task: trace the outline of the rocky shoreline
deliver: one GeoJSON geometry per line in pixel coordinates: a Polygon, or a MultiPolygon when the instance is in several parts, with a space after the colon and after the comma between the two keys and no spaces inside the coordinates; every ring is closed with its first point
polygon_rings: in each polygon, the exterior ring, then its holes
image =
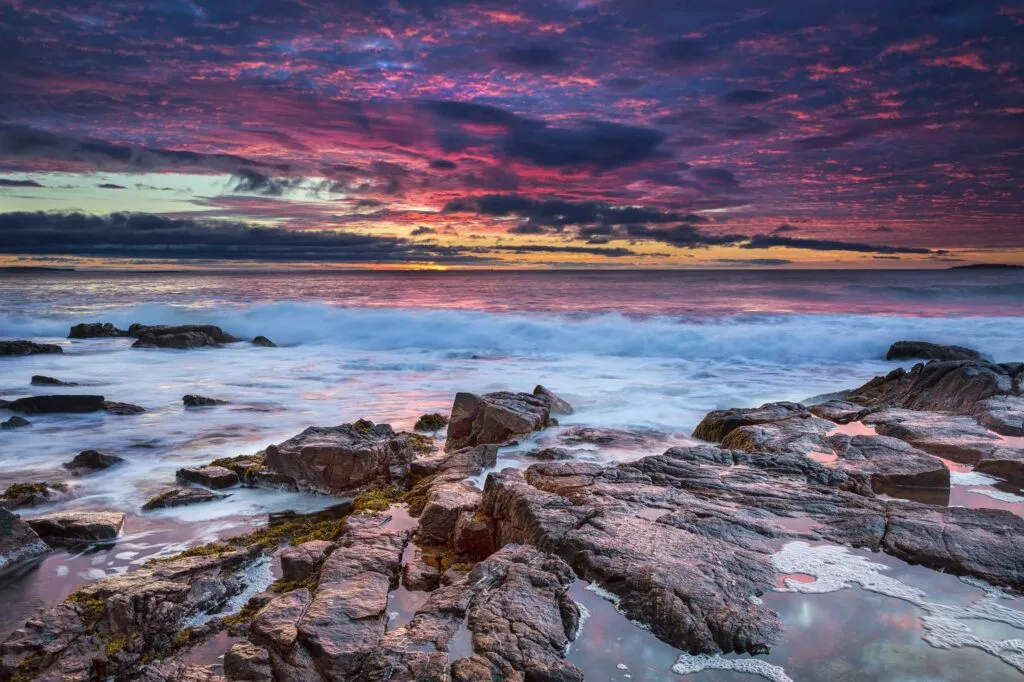
{"type": "MultiPolygon", "coordinates": [[[[766,653],[780,641],[784,623],[760,598],[785,582],[780,551],[794,541],[868,549],[1017,594],[1024,593],[1024,518],[1009,511],[931,504],[914,499],[951,493],[950,460],[1005,481],[1014,491],[1024,484],[1024,363],[992,363],[971,349],[901,341],[890,349],[891,359],[927,359],[812,404],[784,402],[709,412],[694,431],[695,443],[610,466],[578,460],[571,448],[545,448],[528,453],[538,461],[525,469],[495,470],[500,449],[553,426],[574,408],[544,385],[527,392],[457,393],[449,415],[425,414],[410,433],[364,419],[330,427],[311,427],[262,451],[185,468],[143,507],[144,511],[219,501],[239,487],[302,490],[338,498],[340,506],[327,513],[288,516],[250,534],[198,547],[85,586],[60,604],[42,611],[0,645],[0,680],[425,680],[471,682],[490,680],[582,681],[583,673],[565,657],[585,618],[568,589],[578,579],[600,586],[622,614],[687,656],[766,653]],[[223,667],[193,663],[188,653],[222,631],[238,640],[225,651],[223,667]],[[424,594],[422,602],[405,624],[389,625],[389,598],[398,588],[424,594]],[[280,578],[269,576],[269,563],[280,564],[280,578]],[[482,490],[473,482],[487,473],[482,490]]],[[[123,512],[56,512],[34,517],[32,506],[61,500],[63,480],[12,485],[0,498],[0,572],[37,560],[55,546],[115,542],[125,518],[123,512]]],[[[70,338],[129,337],[136,347],[195,349],[240,341],[214,326],[153,327],[135,324],[123,331],[105,322],[72,327],[70,338]]],[[[59,394],[15,399],[0,408],[25,413],[98,410],[131,415],[133,407],[97,396],[59,394]]],[[[64,466],[71,477],[119,466],[119,457],[85,450],[64,466]]],[[[633,433],[574,426],[563,442],[607,443],[644,437],[633,433]]],[[[192,410],[231,402],[192,394],[182,400],[192,410]]],[[[1024,658],[1011,650],[993,653],[1024,673],[1024,658]]],[[[46,377],[46,386],[75,385],[46,377]]]]}

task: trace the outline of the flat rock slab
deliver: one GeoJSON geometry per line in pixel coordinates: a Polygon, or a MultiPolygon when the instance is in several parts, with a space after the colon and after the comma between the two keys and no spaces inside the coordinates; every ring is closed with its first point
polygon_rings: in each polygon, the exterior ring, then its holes
{"type": "Polygon", "coordinates": [[[490,444],[505,444],[543,428],[548,425],[552,408],[548,400],[528,393],[497,392],[480,395],[461,392],[456,394],[449,422],[445,450],[452,451],[471,446],[490,444]]]}
{"type": "Polygon", "coordinates": [[[219,500],[228,497],[228,494],[218,493],[202,488],[174,488],[154,496],[141,507],[145,511],[182,506],[219,500]]]}
{"type": "Polygon", "coordinates": [[[984,426],[1000,434],[1011,436],[1024,436],[1024,397],[1017,395],[1002,395],[980,401],[972,412],[984,426]]]}
{"type": "Polygon", "coordinates": [[[971,417],[941,414],[930,412],[892,408],[876,412],[866,417],[862,422],[875,427],[877,434],[898,438],[923,451],[962,463],[976,464],[998,447],[1001,441],[998,435],[991,432],[971,417]]]}
{"type": "Polygon", "coordinates": [[[7,405],[7,409],[28,414],[59,413],[84,413],[105,410],[105,398],[100,395],[42,395],[25,397],[12,401],[7,405]]]}
{"type": "Polygon", "coordinates": [[[196,467],[179,469],[176,473],[176,479],[181,482],[198,484],[209,488],[218,489],[228,488],[237,485],[239,481],[238,474],[231,469],[220,466],[210,465],[208,466],[196,467]]]}
{"type": "Polygon", "coordinates": [[[998,448],[989,454],[975,466],[975,471],[997,477],[1017,486],[1024,486],[1024,450],[1013,448],[998,448]]]}
{"type": "Polygon", "coordinates": [[[853,436],[837,435],[829,439],[839,458],[834,465],[851,475],[862,476],[870,480],[871,489],[877,493],[888,492],[901,488],[950,489],[950,472],[943,462],[901,440],[885,436],[853,436]]]}
{"type": "Polygon", "coordinates": [[[842,400],[835,399],[816,404],[807,408],[810,413],[816,416],[841,424],[845,424],[859,420],[871,413],[871,410],[860,405],[842,400]]]}
{"type": "Polygon", "coordinates": [[[281,552],[280,557],[282,576],[285,581],[302,582],[314,576],[325,559],[336,547],[335,543],[327,541],[313,540],[294,546],[289,547],[281,552]]]}
{"type": "Polygon", "coordinates": [[[6,510],[0,508],[0,575],[14,568],[49,552],[50,548],[26,522],[17,515],[6,510]]]}
{"type": "Polygon", "coordinates": [[[731,432],[735,429],[744,426],[751,426],[809,414],[803,404],[787,402],[765,403],[757,408],[736,408],[725,410],[716,410],[708,413],[697,426],[693,433],[694,438],[714,442],[720,442],[731,432]]]}
{"type": "Polygon", "coordinates": [[[16,340],[14,341],[0,341],[0,356],[23,356],[37,354],[52,354],[63,353],[63,348],[55,344],[40,344],[26,340],[16,340]]]}
{"type": "Polygon", "coordinates": [[[42,539],[51,542],[99,542],[110,541],[116,538],[122,528],[126,515],[121,512],[67,512],[57,512],[43,516],[25,520],[42,539]]]}
{"type": "Polygon", "coordinates": [[[344,493],[352,491],[375,480],[404,479],[408,474],[409,466],[427,439],[414,434],[397,433],[387,424],[376,425],[365,420],[352,423],[333,427],[310,427],[295,437],[266,449],[266,463],[269,469],[289,477],[300,487],[326,493],[344,493]]]}

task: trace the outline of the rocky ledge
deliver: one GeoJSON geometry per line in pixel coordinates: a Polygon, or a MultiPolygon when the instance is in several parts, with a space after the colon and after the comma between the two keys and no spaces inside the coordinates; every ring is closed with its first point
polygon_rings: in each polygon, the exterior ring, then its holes
{"type": "Polygon", "coordinates": [[[63,353],[63,348],[55,344],[41,344],[26,340],[16,340],[14,341],[0,341],[0,356],[23,356],[37,354],[54,354],[63,353]]]}
{"type": "Polygon", "coordinates": [[[29,414],[66,413],[84,413],[102,411],[120,415],[133,415],[145,412],[145,408],[127,403],[109,401],[100,395],[83,395],[60,394],[56,395],[40,395],[21,398],[5,403],[2,407],[9,410],[29,414]]]}

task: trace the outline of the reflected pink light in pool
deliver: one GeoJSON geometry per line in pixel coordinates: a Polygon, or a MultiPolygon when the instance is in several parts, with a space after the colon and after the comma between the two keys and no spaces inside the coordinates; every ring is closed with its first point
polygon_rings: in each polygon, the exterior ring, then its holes
{"type": "Polygon", "coordinates": [[[854,421],[846,424],[840,424],[826,435],[831,436],[840,434],[852,436],[870,436],[877,435],[875,428],[861,422],[854,421]]]}

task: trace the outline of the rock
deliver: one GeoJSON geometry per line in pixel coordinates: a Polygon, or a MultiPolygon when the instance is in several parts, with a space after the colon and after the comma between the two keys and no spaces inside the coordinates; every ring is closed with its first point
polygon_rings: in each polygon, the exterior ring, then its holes
{"type": "Polygon", "coordinates": [[[146,665],[137,679],[141,682],[225,682],[225,677],[219,674],[216,666],[207,666],[188,663],[185,659],[185,652],[160,661],[146,665]]]}
{"type": "Polygon", "coordinates": [[[998,433],[1011,436],[1024,436],[1024,397],[1016,396],[998,396],[979,401],[972,412],[981,424],[998,433]]]}
{"type": "Polygon", "coordinates": [[[751,426],[809,414],[802,404],[788,402],[765,403],[758,408],[735,408],[727,410],[717,410],[708,413],[692,433],[694,437],[703,440],[715,442],[721,441],[731,432],[735,429],[742,426],[751,426]]]}
{"type": "Polygon", "coordinates": [[[29,426],[31,426],[31,422],[17,415],[15,415],[0,423],[0,429],[11,429],[29,426]]]}
{"type": "Polygon", "coordinates": [[[53,484],[42,482],[34,483],[18,483],[10,485],[0,497],[0,508],[11,510],[34,506],[51,502],[66,496],[67,486],[61,483],[53,484]]]}
{"type": "Polygon", "coordinates": [[[126,332],[117,328],[112,323],[80,323],[71,327],[68,338],[77,339],[112,337],[119,337],[128,335],[126,332]]]}
{"type": "Polygon", "coordinates": [[[252,640],[268,649],[276,679],[299,681],[317,679],[349,680],[355,678],[365,659],[377,646],[386,629],[389,590],[396,585],[401,569],[401,558],[409,533],[387,528],[388,515],[370,514],[350,517],[334,551],[324,560],[315,590],[311,595],[306,589],[295,590],[275,599],[256,616],[250,631],[252,640]]]}
{"type": "Polygon", "coordinates": [[[1024,486],[1024,450],[1013,448],[997,448],[987,455],[975,466],[974,470],[983,473],[1000,478],[1016,486],[1024,486]]]}
{"type": "Polygon", "coordinates": [[[260,554],[256,549],[151,562],[136,570],[88,584],[56,606],[42,610],[0,645],[0,679],[77,680],[132,679],[143,662],[167,657],[177,648],[180,632],[190,617],[215,612],[245,587],[243,569],[260,554]]]}
{"type": "Polygon", "coordinates": [[[808,411],[815,416],[841,424],[845,424],[862,419],[872,411],[860,405],[842,400],[833,399],[808,407],[808,411]]]}
{"type": "Polygon", "coordinates": [[[920,341],[897,341],[890,347],[885,357],[886,360],[920,359],[929,360],[983,360],[982,354],[972,349],[953,345],[943,345],[920,341]]]}
{"type": "Polygon", "coordinates": [[[30,382],[31,385],[58,386],[77,386],[78,384],[74,382],[68,382],[44,375],[32,375],[30,382]]]}
{"type": "Polygon", "coordinates": [[[214,501],[226,498],[228,494],[218,493],[202,488],[186,487],[188,488],[172,488],[153,497],[144,504],[142,510],[148,511],[214,501]]]}
{"type": "Polygon", "coordinates": [[[274,678],[270,662],[270,654],[266,649],[254,645],[248,642],[237,642],[230,647],[224,656],[224,677],[233,682],[272,682],[274,678]]]}
{"type": "Polygon", "coordinates": [[[453,537],[453,547],[457,554],[468,557],[476,561],[484,560],[495,551],[494,535],[492,526],[493,522],[489,519],[481,518],[479,512],[464,511],[459,516],[455,526],[453,537]]]}
{"type": "Polygon", "coordinates": [[[491,445],[483,445],[464,448],[448,453],[441,452],[430,456],[414,460],[410,467],[410,477],[414,483],[428,476],[434,476],[436,481],[459,481],[471,476],[478,476],[487,468],[495,466],[497,459],[497,446],[491,445]]]}
{"type": "Polygon", "coordinates": [[[125,461],[124,459],[118,456],[105,454],[95,450],[83,450],[70,461],[63,464],[63,468],[79,473],[104,470],[125,461]]]}
{"type": "Polygon", "coordinates": [[[210,337],[216,345],[241,341],[238,338],[224,332],[220,327],[213,325],[177,325],[173,326],[159,325],[145,325],[138,323],[133,323],[126,332],[130,337],[141,338],[145,336],[156,336],[190,334],[200,334],[210,337]]]}
{"type": "Polygon", "coordinates": [[[876,412],[864,419],[864,423],[874,426],[877,434],[898,438],[923,451],[962,463],[976,464],[1001,444],[1001,439],[970,417],[946,415],[928,412],[891,408],[876,412]]]}
{"type": "Polygon", "coordinates": [[[616,429],[592,427],[572,427],[559,434],[559,440],[565,443],[574,444],[584,443],[598,445],[637,446],[647,444],[655,433],[636,430],[616,429]]]}
{"type": "Polygon", "coordinates": [[[559,396],[542,385],[538,385],[533,389],[533,394],[548,403],[551,413],[555,414],[570,415],[574,413],[574,410],[570,403],[559,396]]]}
{"type": "Polygon", "coordinates": [[[190,349],[205,347],[216,347],[220,345],[213,337],[202,332],[194,331],[176,333],[165,333],[149,332],[141,334],[132,345],[133,348],[157,348],[190,349]]]}
{"type": "Polygon", "coordinates": [[[18,515],[4,509],[0,509],[0,576],[14,568],[45,554],[50,551],[49,547],[26,522],[21,519],[18,515]]]}
{"type": "Polygon", "coordinates": [[[145,413],[146,409],[140,406],[128,403],[109,401],[104,401],[104,410],[111,414],[120,415],[135,415],[145,413]]]}
{"type": "Polygon", "coordinates": [[[482,395],[461,392],[456,394],[451,414],[445,447],[448,452],[466,447],[485,444],[504,444],[545,427],[550,419],[550,407],[547,401],[527,393],[494,392],[482,395]]]}
{"type": "Polygon", "coordinates": [[[402,583],[406,589],[413,591],[433,591],[439,587],[441,576],[437,568],[429,564],[424,560],[422,552],[418,546],[412,545],[412,553],[403,566],[402,583]]]}
{"type": "Polygon", "coordinates": [[[252,340],[252,344],[255,346],[264,347],[276,347],[275,343],[265,336],[259,335],[252,340]]]}
{"type": "Polygon", "coordinates": [[[543,461],[557,461],[573,459],[574,456],[571,450],[559,447],[548,447],[527,452],[524,456],[543,461]]]}
{"type": "Polygon", "coordinates": [[[176,473],[176,479],[180,482],[197,484],[214,489],[222,489],[234,486],[239,483],[239,478],[235,471],[221,466],[206,466],[185,468],[179,469],[176,473]]]}
{"type": "Polygon", "coordinates": [[[182,400],[185,407],[201,407],[228,404],[228,401],[224,400],[211,398],[192,394],[183,396],[182,400]]]}
{"type": "Polygon", "coordinates": [[[849,474],[864,476],[870,480],[871,489],[878,493],[890,492],[894,489],[904,488],[949,489],[950,481],[950,472],[941,461],[913,447],[901,440],[884,436],[852,436],[838,435],[829,440],[838,456],[837,465],[849,474]]]}
{"type": "Polygon", "coordinates": [[[801,412],[794,416],[787,417],[776,421],[768,421],[745,425],[734,428],[722,439],[722,448],[752,452],[791,452],[805,454],[831,450],[825,436],[837,428],[835,423],[815,416],[807,412],[801,412]]]}
{"type": "Polygon", "coordinates": [[[540,680],[569,682],[583,679],[582,673],[564,659],[565,651],[577,628],[580,608],[567,596],[567,588],[575,578],[571,570],[562,560],[526,546],[508,546],[475,567],[466,580],[434,591],[407,626],[388,632],[364,664],[357,680],[364,682],[387,680],[391,682],[410,682],[482,679],[487,680],[540,680]],[[455,660],[451,666],[451,678],[446,673],[448,657],[457,655],[452,642],[465,621],[472,634],[472,656],[455,660]]]}
{"type": "Polygon", "coordinates": [[[448,423],[448,418],[443,415],[435,413],[421,415],[414,426],[414,430],[418,431],[433,432],[443,429],[448,423]]]}
{"type": "Polygon", "coordinates": [[[327,541],[313,540],[294,546],[289,547],[282,551],[280,555],[282,578],[287,581],[298,582],[304,582],[314,575],[324,560],[336,547],[335,543],[327,541]]]}
{"type": "Polygon", "coordinates": [[[104,396],[92,395],[42,395],[20,398],[9,403],[6,409],[29,414],[54,413],[83,413],[104,410],[104,396]]]}
{"type": "Polygon", "coordinates": [[[343,493],[352,491],[375,480],[402,481],[408,476],[409,466],[418,452],[425,448],[424,438],[415,434],[395,433],[389,425],[360,420],[354,423],[331,427],[310,427],[298,435],[282,443],[266,448],[267,467],[294,480],[299,487],[326,493],[343,493]]]}
{"type": "Polygon", "coordinates": [[[419,542],[426,544],[447,546],[452,542],[456,525],[461,514],[467,511],[472,512],[479,506],[481,499],[481,492],[466,480],[432,485],[426,495],[426,501],[420,516],[417,537],[419,542]]]}
{"type": "Polygon", "coordinates": [[[67,511],[52,513],[44,516],[25,520],[40,537],[49,542],[100,542],[113,540],[119,534],[126,516],[123,512],[84,512],[67,511]]]}
{"type": "Polygon", "coordinates": [[[23,356],[35,354],[46,354],[63,353],[63,348],[55,344],[40,344],[26,340],[16,340],[14,341],[0,341],[0,356],[23,356]]]}

